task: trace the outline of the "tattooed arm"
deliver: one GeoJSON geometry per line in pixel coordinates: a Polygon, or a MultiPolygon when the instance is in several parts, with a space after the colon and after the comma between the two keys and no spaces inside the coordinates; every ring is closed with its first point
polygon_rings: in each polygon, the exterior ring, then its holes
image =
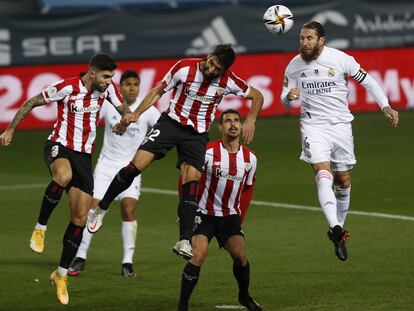
{"type": "Polygon", "coordinates": [[[0,146],[7,146],[11,143],[15,129],[30,113],[33,109],[33,108],[47,104],[47,103],[41,93],[37,95],[32,97],[25,102],[18,110],[15,115],[13,119],[10,123],[7,128],[0,136],[0,146]]]}
{"type": "Polygon", "coordinates": [[[123,104],[117,107],[116,108],[117,112],[118,111],[122,117],[126,114],[130,114],[132,113],[130,109],[129,110],[129,105],[125,102],[123,102],[123,104]]]}

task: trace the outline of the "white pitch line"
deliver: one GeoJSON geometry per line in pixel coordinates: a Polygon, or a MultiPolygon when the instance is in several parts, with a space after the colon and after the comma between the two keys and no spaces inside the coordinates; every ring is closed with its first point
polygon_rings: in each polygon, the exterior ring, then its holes
{"type": "MultiPolygon", "coordinates": [[[[262,201],[252,200],[251,204],[261,206],[269,206],[279,208],[294,209],[310,211],[317,212],[321,212],[321,208],[317,207],[308,206],[283,203],[262,201]]],[[[410,221],[414,221],[414,217],[410,216],[391,214],[382,213],[374,212],[354,211],[350,210],[349,214],[372,217],[402,220],[410,221]]],[[[11,190],[26,189],[41,188],[46,187],[46,184],[40,183],[36,184],[25,184],[4,186],[0,186],[0,191],[11,190]]],[[[176,195],[179,193],[177,191],[142,187],[141,190],[143,192],[154,193],[168,195],[176,195]]]]}

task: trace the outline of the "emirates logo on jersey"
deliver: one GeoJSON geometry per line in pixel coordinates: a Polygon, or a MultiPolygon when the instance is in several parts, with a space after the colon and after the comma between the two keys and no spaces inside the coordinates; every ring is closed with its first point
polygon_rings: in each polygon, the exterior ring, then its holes
{"type": "Polygon", "coordinates": [[[76,103],[72,103],[71,106],[71,112],[76,113],[94,113],[99,111],[101,107],[99,105],[95,105],[86,107],[83,107],[82,104],[76,103]]]}

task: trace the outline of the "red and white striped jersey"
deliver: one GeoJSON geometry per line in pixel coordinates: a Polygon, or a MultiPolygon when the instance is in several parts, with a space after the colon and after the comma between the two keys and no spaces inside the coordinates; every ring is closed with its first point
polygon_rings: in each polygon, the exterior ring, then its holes
{"type": "Polygon", "coordinates": [[[240,202],[240,198],[244,186],[253,186],[255,179],[255,175],[257,164],[257,157],[250,149],[243,145],[241,145],[236,153],[229,153],[220,140],[212,142],[207,145],[207,149],[205,157],[205,169],[201,180],[199,184],[198,207],[198,211],[209,215],[222,217],[235,214],[241,215],[240,202]]]}
{"type": "Polygon", "coordinates": [[[94,142],[96,135],[96,129],[99,118],[99,112],[105,100],[107,100],[116,107],[120,106],[123,101],[121,96],[116,87],[112,84],[102,93],[96,90],[89,92],[84,86],[80,78],[76,77],[65,79],[57,82],[42,91],[42,94],[46,102],[57,102],[58,107],[57,118],[54,128],[47,140],[58,142],[72,150],[85,153],[92,153],[94,149],[94,142]]]}
{"type": "Polygon", "coordinates": [[[200,62],[204,60],[200,58],[193,58],[178,61],[163,78],[162,82],[165,92],[174,89],[171,101],[167,110],[167,114],[173,119],[182,124],[192,126],[198,133],[207,132],[214,118],[216,109],[225,95],[232,94],[244,97],[249,93],[249,88],[245,81],[236,76],[236,75],[228,69],[223,75],[211,80],[206,80],[199,68],[200,62]]]}

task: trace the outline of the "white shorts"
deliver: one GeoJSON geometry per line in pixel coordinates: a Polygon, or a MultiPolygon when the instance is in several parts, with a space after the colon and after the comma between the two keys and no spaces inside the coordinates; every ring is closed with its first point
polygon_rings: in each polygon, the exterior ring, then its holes
{"type": "MultiPolygon", "coordinates": [[[[129,163],[115,163],[111,160],[107,160],[103,157],[104,158],[100,157],[96,165],[94,173],[94,185],[93,198],[101,200],[105,194],[110,184],[120,169],[127,165],[129,163]]],[[[118,195],[114,200],[121,200],[126,197],[131,198],[138,200],[140,195],[141,175],[140,175],[135,178],[130,187],[118,195]]]]}
{"type": "Polygon", "coordinates": [[[332,170],[337,171],[346,171],[351,169],[356,162],[354,151],[354,144],[351,123],[341,123],[331,124],[327,123],[315,124],[310,124],[305,122],[301,122],[301,132],[302,150],[300,159],[308,163],[313,164],[323,162],[330,162],[332,170]]]}

